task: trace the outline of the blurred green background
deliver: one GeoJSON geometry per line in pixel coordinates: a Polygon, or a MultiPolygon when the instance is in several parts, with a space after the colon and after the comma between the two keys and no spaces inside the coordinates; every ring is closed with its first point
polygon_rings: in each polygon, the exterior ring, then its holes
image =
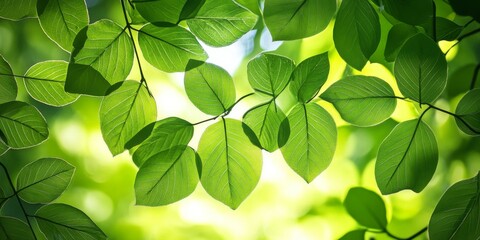
{"type": "MultiPolygon", "coordinates": [[[[343,122],[333,107],[324,101],[317,101],[335,117],[339,135],[335,156],[330,167],[310,184],[306,183],[289,168],[278,150],[272,154],[265,152],[261,179],[255,190],[239,208],[234,211],[208,196],[199,183],[195,192],[187,198],[169,206],[157,207],[135,206],[134,181],[137,169],[127,151],[113,158],[101,136],[98,114],[101,98],[83,97],[69,106],[57,108],[41,104],[28,97],[21,78],[17,78],[19,89],[19,99],[35,105],[44,115],[49,125],[50,137],[46,142],[34,148],[22,150],[11,150],[0,159],[14,176],[26,164],[42,157],[60,157],[77,167],[72,183],[64,194],[56,201],[72,205],[82,210],[112,239],[331,239],[337,239],[347,232],[358,227],[341,204],[351,186],[361,186],[378,192],[374,176],[374,161],[379,144],[398,122],[418,117],[418,106],[400,101],[392,119],[371,128],[355,128],[343,122]]],[[[421,194],[405,191],[384,197],[390,222],[389,231],[406,238],[426,226],[437,202],[448,187],[459,180],[473,177],[480,168],[480,140],[461,133],[450,116],[431,110],[424,118],[432,127],[437,137],[440,153],[439,164],[432,180],[421,194]]],[[[246,75],[246,65],[251,58],[263,51],[272,51],[290,57],[298,63],[311,56],[328,51],[331,67],[328,81],[321,91],[344,75],[359,74],[376,76],[388,81],[400,96],[391,72],[393,65],[383,63],[383,49],[390,24],[382,18],[382,42],[372,59],[378,63],[369,63],[361,73],[350,69],[336,52],[332,38],[333,23],[322,33],[306,39],[287,42],[273,42],[261,21],[257,28],[232,45],[224,48],[205,47],[210,57],[208,61],[223,67],[234,76],[238,97],[251,92],[246,75]]],[[[15,74],[22,75],[34,64],[46,60],[69,60],[69,54],[63,51],[43,33],[36,18],[14,22],[0,19],[0,52],[11,65],[15,74]]],[[[190,103],[183,89],[183,73],[167,74],[157,70],[143,60],[142,65],[158,106],[158,119],[175,116],[194,122],[208,118],[190,103]]],[[[453,111],[458,101],[469,86],[475,66],[480,61],[480,36],[472,36],[453,48],[447,56],[449,63],[449,83],[443,97],[434,105],[453,111]]],[[[109,18],[124,26],[120,2],[109,0],[87,0],[91,23],[103,18],[109,18]]],[[[455,16],[443,1],[437,1],[437,14],[463,25],[468,19],[455,16]]],[[[229,117],[240,119],[246,110],[260,102],[260,98],[252,97],[239,104],[229,117]]],[[[196,126],[194,138],[190,145],[196,149],[201,133],[211,122],[196,126]]],[[[286,110],[291,105],[290,96],[284,93],[279,102],[286,110]]],[[[139,80],[138,66],[135,65],[128,79],[139,80]]],[[[444,51],[455,42],[439,42],[444,51]]],[[[376,235],[375,239],[388,239],[386,235],[376,235]]],[[[474,23],[467,29],[476,29],[480,24],[474,23]]],[[[1,209],[13,213],[15,209],[1,209]]],[[[425,233],[418,239],[427,239],[425,233]]]]}

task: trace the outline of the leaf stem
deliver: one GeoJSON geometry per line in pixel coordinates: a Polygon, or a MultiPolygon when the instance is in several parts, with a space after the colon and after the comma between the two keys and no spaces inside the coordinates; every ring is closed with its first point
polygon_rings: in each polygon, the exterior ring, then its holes
{"type": "Polygon", "coordinates": [[[464,39],[470,36],[475,35],[475,34],[480,32],[480,28],[477,29],[463,35],[458,38],[456,43],[451,46],[445,53],[446,56],[450,50],[457,45],[464,39]]]}
{"type": "Polygon", "coordinates": [[[475,88],[476,82],[480,69],[480,64],[477,64],[476,68],[475,68],[471,82],[470,89],[471,90],[475,88]]]}
{"type": "Polygon", "coordinates": [[[394,235],[386,229],[385,228],[384,233],[388,235],[390,237],[394,239],[401,240],[412,240],[425,232],[428,228],[429,227],[424,227],[424,228],[420,230],[411,236],[406,238],[402,238],[394,235]]]}
{"type": "Polygon", "coordinates": [[[430,108],[437,110],[446,114],[450,115],[459,120],[465,125],[468,129],[477,134],[480,134],[480,132],[476,130],[467,123],[461,116],[461,115],[456,114],[446,110],[440,108],[430,104],[427,104],[429,107],[430,108]]]}
{"type": "Polygon", "coordinates": [[[219,115],[203,120],[193,124],[191,125],[197,125],[210,121],[217,119],[219,117],[223,118],[229,114],[235,106],[236,105],[241,101],[246,98],[250,96],[254,95],[254,93],[250,93],[241,97],[230,107],[223,113],[219,115]]]}

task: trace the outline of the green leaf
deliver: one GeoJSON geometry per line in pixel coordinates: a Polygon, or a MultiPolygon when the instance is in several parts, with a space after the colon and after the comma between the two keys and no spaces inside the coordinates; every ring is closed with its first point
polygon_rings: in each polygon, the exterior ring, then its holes
{"type": "Polygon", "coordinates": [[[403,45],[409,38],[413,36],[419,32],[417,28],[411,25],[403,23],[398,23],[393,26],[390,30],[388,34],[384,55],[386,60],[390,62],[394,62],[400,50],[403,45]]]}
{"type": "Polygon", "coordinates": [[[15,101],[17,94],[17,85],[14,77],[13,76],[13,72],[8,62],[4,59],[2,55],[0,55],[0,104],[11,101],[15,101]]]}
{"type": "Polygon", "coordinates": [[[241,7],[229,0],[207,0],[205,4],[200,9],[194,18],[187,20],[188,27],[192,33],[205,43],[212,46],[218,47],[230,45],[254,27],[257,21],[258,16],[241,7]]]}
{"type": "Polygon", "coordinates": [[[453,9],[458,15],[469,16],[473,17],[477,22],[480,22],[480,5],[477,0],[448,0],[450,4],[453,9]]]}
{"type": "Polygon", "coordinates": [[[47,124],[44,118],[41,114],[35,107],[23,102],[13,101],[15,102],[8,102],[0,105],[0,130],[2,139],[9,147],[17,149],[29,147],[40,144],[47,139],[49,134],[47,124]]]}
{"type": "Polygon", "coordinates": [[[262,53],[250,61],[247,66],[248,81],[255,91],[276,97],[283,91],[289,82],[292,73],[295,67],[294,62],[289,58],[274,54],[266,53],[262,53]]]}
{"type": "Polygon", "coordinates": [[[273,152],[279,148],[278,137],[279,139],[279,131],[283,129],[281,129],[281,125],[283,121],[286,117],[282,110],[278,107],[274,101],[269,102],[255,107],[246,112],[243,118],[243,122],[254,132],[259,141],[261,147],[269,152],[273,152]]]}
{"type": "Polygon", "coordinates": [[[52,204],[41,207],[35,214],[35,218],[41,231],[42,231],[47,239],[77,239],[94,240],[107,239],[106,235],[96,225],[85,213],[71,206],[63,204],[52,204]]]}
{"type": "Polygon", "coordinates": [[[421,103],[433,103],[441,94],[446,87],[447,79],[447,63],[444,55],[435,42],[424,34],[417,34],[406,41],[398,54],[394,67],[394,73],[400,90],[404,96],[421,103]]]}
{"type": "Polygon", "coordinates": [[[374,192],[360,187],[356,187],[350,189],[344,201],[344,205],[347,211],[360,225],[370,228],[381,230],[385,230],[387,225],[386,209],[383,201],[381,197],[374,192]]]}
{"type": "Polygon", "coordinates": [[[375,175],[378,187],[383,194],[391,194],[406,189],[410,189],[417,193],[423,190],[434,174],[438,160],[438,150],[436,138],[429,126],[420,120],[415,119],[404,122],[398,124],[385,139],[380,146],[375,167],[375,175]]]}
{"type": "Polygon", "coordinates": [[[457,116],[455,119],[458,127],[465,133],[471,135],[480,135],[480,89],[477,88],[469,91],[460,101],[458,104],[455,112],[457,116]]]}
{"type": "Polygon", "coordinates": [[[75,169],[76,168],[63,160],[54,158],[44,158],[27,165],[23,168],[21,170],[17,178],[17,191],[19,196],[24,200],[30,203],[48,203],[58,198],[62,194],[69,184],[73,176],[75,169]]]}
{"type": "Polygon", "coordinates": [[[357,229],[359,230],[354,230],[349,232],[342,236],[339,240],[363,240],[365,239],[365,235],[366,231],[365,229],[357,229]]]}
{"type": "Polygon", "coordinates": [[[186,94],[190,100],[198,109],[207,114],[212,115],[219,115],[225,112],[234,104],[236,95],[234,83],[232,78],[227,71],[215,65],[207,63],[202,63],[201,65],[186,72],[184,81],[186,94]]]}
{"type": "Polygon", "coordinates": [[[70,52],[73,48],[73,42],[79,31],[88,25],[89,19],[86,4],[84,0],[37,0],[37,11],[40,24],[44,32],[63,49],[70,52]]]}
{"type": "Polygon", "coordinates": [[[270,31],[274,40],[291,40],[304,38],[315,35],[325,29],[334,15],[336,10],[336,0],[265,0],[264,9],[264,20],[266,25],[270,31]]]}
{"type": "Polygon", "coordinates": [[[189,60],[195,60],[202,61],[206,60],[208,56],[196,39],[188,30],[178,26],[159,26],[148,24],[139,30],[138,38],[140,47],[146,60],[155,67],[163,71],[170,72],[182,72],[187,70],[189,60]]]}
{"type": "Polygon", "coordinates": [[[291,79],[290,90],[301,102],[305,103],[311,100],[318,93],[320,89],[327,80],[330,66],[328,58],[328,54],[327,52],[309,58],[301,62],[295,69],[292,74],[291,79]]]}
{"type": "Polygon", "coordinates": [[[71,103],[78,99],[79,96],[75,94],[71,94],[64,91],[64,87],[67,74],[68,63],[64,61],[44,61],[46,62],[41,62],[34,65],[25,73],[24,81],[26,89],[31,96],[38,101],[54,106],[63,106],[71,103]]]}
{"type": "Polygon", "coordinates": [[[166,205],[180,200],[191,194],[195,189],[199,180],[196,165],[196,153],[192,148],[183,146],[177,146],[164,151],[160,151],[148,158],[140,168],[135,181],[136,205],[155,206],[166,205]]]}
{"type": "Polygon", "coordinates": [[[253,145],[243,131],[241,122],[237,120],[221,118],[222,120],[208,127],[204,132],[199,142],[198,152],[203,163],[201,182],[205,190],[214,198],[229,206],[231,209],[236,209],[254,189],[260,178],[262,166],[262,157],[260,149],[253,145]]]}
{"type": "Polygon", "coordinates": [[[246,8],[257,15],[260,16],[262,15],[260,9],[260,4],[259,0],[235,0],[233,1],[240,5],[246,8]]]}
{"type": "Polygon", "coordinates": [[[334,121],[328,112],[318,105],[313,102],[308,104],[297,104],[288,115],[288,119],[290,126],[290,131],[291,135],[286,143],[281,149],[284,158],[290,167],[306,181],[311,182],[324,170],[328,167],[333,157],[336,147],[337,135],[336,126],[334,121]]]}
{"type": "Polygon", "coordinates": [[[111,85],[125,80],[133,65],[133,50],[132,43],[124,28],[109,20],[103,19],[90,25],[79,32],[74,42],[74,49],[71,55],[71,62],[68,71],[65,88],[66,92],[103,96],[111,85]]]}
{"type": "MultiPolygon", "coordinates": [[[[9,179],[6,172],[6,169],[2,167],[1,169],[0,167],[0,210],[1,210],[3,203],[9,198],[14,196],[14,191],[11,186],[9,182],[9,179]]],[[[0,145],[2,143],[1,139],[0,141],[0,145]]]]}
{"type": "Polygon", "coordinates": [[[130,23],[133,25],[142,25],[148,23],[148,21],[142,17],[142,16],[138,11],[136,7],[135,8],[133,4],[128,4],[128,2],[124,2],[124,5],[126,9],[129,19],[130,23]]]}
{"type": "Polygon", "coordinates": [[[134,0],[130,2],[134,3],[137,10],[143,17],[150,22],[164,22],[168,23],[177,24],[182,18],[182,14],[185,8],[192,5],[202,4],[202,1],[196,0],[134,0]]]}
{"type": "Polygon", "coordinates": [[[112,87],[112,92],[103,99],[100,108],[100,125],[103,137],[113,155],[121,153],[125,148],[126,143],[148,124],[156,120],[157,112],[155,99],[150,94],[143,84],[135,81],[125,81],[112,87]]]}
{"type": "Polygon", "coordinates": [[[436,207],[430,219],[428,230],[430,239],[437,239],[441,240],[446,239],[476,239],[480,238],[480,222],[477,220],[480,219],[480,175],[475,176],[475,177],[465,180],[456,183],[448,189],[441,198],[436,207]]]}
{"type": "Polygon", "coordinates": [[[0,216],[0,239],[11,240],[19,239],[24,240],[31,240],[36,239],[33,235],[31,230],[30,230],[29,226],[20,220],[15,218],[4,216],[0,216]]]}
{"type": "Polygon", "coordinates": [[[403,1],[395,0],[381,0],[380,3],[380,9],[382,9],[390,15],[402,22],[412,25],[419,25],[429,20],[432,15],[433,11],[433,6],[431,0],[401,0],[403,1]]]}
{"type": "Polygon", "coordinates": [[[341,57],[351,66],[360,71],[365,65],[377,48],[380,41],[380,24],[378,15],[368,1],[369,0],[344,0],[341,5],[337,14],[333,32],[333,39],[337,50],[341,57]]]}
{"type": "Polygon", "coordinates": [[[9,149],[9,148],[0,138],[0,156],[6,153],[9,149]]]}
{"type": "Polygon", "coordinates": [[[36,0],[4,0],[0,1],[0,18],[2,18],[10,20],[15,20],[13,21],[20,20],[26,18],[35,17],[36,15],[36,0]]]}
{"type": "Polygon", "coordinates": [[[344,120],[355,125],[362,126],[369,126],[376,125],[386,120],[394,111],[396,107],[396,99],[393,89],[384,81],[376,77],[362,76],[359,75],[355,76],[348,76],[335,83],[326,90],[321,96],[321,98],[333,104],[344,120]]]}
{"type": "Polygon", "coordinates": [[[432,39],[436,39],[437,41],[444,40],[451,41],[455,40],[459,36],[463,29],[463,26],[461,26],[448,19],[440,17],[436,17],[436,36],[434,36],[433,32],[433,28],[432,24],[433,20],[431,19],[422,25],[426,32],[432,39]]]}
{"type": "Polygon", "coordinates": [[[140,167],[144,164],[143,163],[153,156],[159,153],[172,148],[176,146],[186,146],[193,137],[194,129],[192,124],[182,119],[174,117],[170,117],[159,121],[155,123],[154,127],[150,135],[140,146],[134,153],[132,157],[136,165],[140,167]]]}

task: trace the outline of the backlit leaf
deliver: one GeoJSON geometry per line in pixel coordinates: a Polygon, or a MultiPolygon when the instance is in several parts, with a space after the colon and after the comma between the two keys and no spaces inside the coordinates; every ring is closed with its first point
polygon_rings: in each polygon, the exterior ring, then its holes
{"type": "Polygon", "coordinates": [[[396,56],[397,57],[398,53],[403,45],[407,40],[409,38],[413,36],[419,32],[417,28],[411,25],[403,23],[398,23],[391,28],[388,34],[384,55],[386,60],[391,62],[395,61],[396,56]]]}
{"type": "Polygon", "coordinates": [[[365,238],[366,229],[357,229],[359,230],[354,230],[349,232],[342,236],[339,240],[364,240],[365,238]]]}
{"type": "Polygon", "coordinates": [[[11,240],[19,239],[24,240],[31,240],[36,239],[33,235],[28,225],[18,219],[6,216],[0,216],[0,239],[11,240]]]}
{"type": "Polygon", "coordinates": [[[157,22],[155,23],[163,22],[177,24],[180,20],[184,19],[189,18],[195,15],[199,8],[204,4],[205,0],[134,0],[130,2],[134,3],[137,10],[142,16],[144,18],[150,22],[157,22]]]}
{"type": "Polygon", "coordinates": [[[15,101],[17,94],[17,85],[14,77],[13,76],[13,72],[8,62],[4,59],[2,55],[0,55],[0,104],[11,101],[15,101]]]}
{"type": "Polygon", "coordinates": [[[248,80],[250,84],[255,91],[276,97],[283,91],[289,82],[292,73],[295,67],[294,62],[289,58],[278,55],[267,53],[263,53],[249,61],[247,68],[248,80]]]}
{"type": "Polygon", "coordinates": [[[386,229],[387,224],[387,220],[385,204],[380,196],[374,192],[360,187],[356,187],[350,189],[344,201],[344,205],[348,213],[361,225],[366,227],[375,229],[382,230],[386,229]]]}
{"type": "Polygon", "coordinates": [[[458,104],[455,112],[458,117],[455,118],[458,127],[465,133],[471,135],[480,135],[480,89],[477,88],[470,91],[462,98],[458,104]]]}
{"type": "MultiPolygon", "coordinates": [[[[435,38],[437,41],[444,40],[451,41],[455,40],[459,36],[463,29],[463,26],[461,26],[448,19],[440,17],[436,17],[436,33],[435,38]]],[[[432,20],[430,20],[423,24],[422,25],[428,35],[433,38],[434,36],[433,31],[432,20]]]]}
{"type": "Polygon", "coordinates": [[[2,18],[10,20],[20,20],[25,18],[34,17],[36,16],[36,5],[37,1],[35,0],[4,0],[0,1],[0,18],[2,18]]]}
{"type": "Polygon", "coordinates": [[[432,15],[433,10],[432,1],[430,0],[401,0],[403,1],[395,0],[384,0],[380,1],[380,8],[398,20],[411,25],[419,25],[429,20],[432,15]]]}
{"type": "Polygon", "coordinates": [[[248,9],[252,12],[256,14],[257,15],[261,16],[260,8],[260,4],[259,0],[235,0],[233,1],[244,7],[248,9]]]}
{"type": "Polygon", "coordinates": [[[324,53],[311,57],[303,61],[297,66],[293,72],[291,79],[291,83],[290,88],[293,94],[297,96],[298,100],[305,103],[312,99],[319,91],[327,79],[330,67],[328,57],[328,53],[324,53]]]}

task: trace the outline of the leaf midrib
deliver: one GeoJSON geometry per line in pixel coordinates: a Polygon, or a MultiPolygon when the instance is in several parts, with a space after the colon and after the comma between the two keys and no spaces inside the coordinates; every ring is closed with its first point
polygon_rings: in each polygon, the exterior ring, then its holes
{"type": "Polygon", "coordinates": [[[75,169],[73,168],[69,168],[71,169],[67,169],[50,176],[47,177],[39,180],[23,187],[21,189],[17,190],[17,193],[19,193],[24,190],[32,186],[40,183],[49,179],[57,176],[64,173],[69,171],[73,171],[75,169]]]}
{"type": "Polygon", "coordinates": [[[14,122],[18,124],[22,125],[27,128],[33,130],[35,132],[36,132],[43,137],[48,137],[48,135],[43,135],[41,132],[34,128],[26,124],[15,119],[10,118],[5,116],[0,115],[0,118],[3,118],[14,122]]]}

